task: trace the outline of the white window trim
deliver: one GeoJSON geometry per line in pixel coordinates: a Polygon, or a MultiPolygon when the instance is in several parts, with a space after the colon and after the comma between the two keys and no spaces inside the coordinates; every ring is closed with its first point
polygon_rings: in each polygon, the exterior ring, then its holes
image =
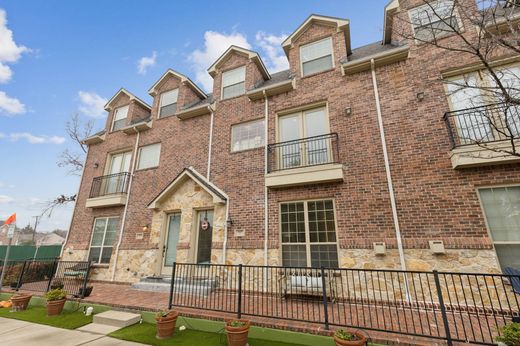
{"type": "Polygon", "coordinates": [[[285,201],[279,202],[278,211],[279,242],[280,246],[279,257],[279,263],[283,263],[283,245],[306,245],[306,253],[307,267],[311,267],[311,260],[310,245],[313,244],[332,245],[336,245],[336,248],[338,260],[338,268],[341,264],[340,262],[341,258],[340,255],[338,224],[337,212],[335,198],[318,198],[316,199],[311,199],[297,200],[285,201]],[[310,236],[308,218],[308,202],[319,201],[325,201],[327,200],[332,201],[334,217],[334,221],[336,237],[336,242],[310,242],[310,236]],[[305,232],[306,242],[302,243],[282,242],[282,215],[281,208],[282,204],[289,204],[292,203],[304,203],[304,212],[305,232]]]}
{"type": "Polygon", "coordinates": [[[141,146],[138,151],[136,167],[136,171],[152,169],[159,167],[160,163],[161,152],[162,148],[161,142],[157,142],[159,143],[153,143],[141,146]],[[157,163],[158,164],[153,166],[142,168],[140,168],[140,162],[142,151],[143,148],[152,146],[156,146],[157,144],[159,147],[159,158],[157,163]]]}
{"type": "MultiPolygon", "coordinates": [[[[412,12],[417,10],[423,7],[427,8],[431,7],[427,4],[423,4],[412,8],[407,11],[412,34],[413,32],[414,42],[419,45],[428,43],[423,40],[416,39],[415,27],[413,23],[412,12]]],[[[460,16],[457,8],[455,8],[453,13],[457,21],[458,28],[460,33],[464,33],[464,26],[460,16]]],[[[445,33],[437,38],[435,39],[443,39],[451,36],[455,33],[445,33]]],[[[431,4],[441,2],[446,0],[438,0],[436,1],[432,1],[431,4]]]]}
{"type": "Polygon", "coordinates": [[[516,187],[520,187],[520,184],[501,184],[497,185],[486,185],[477,187],[475,190],[479,202],[480,210],[484,219],[485,226],[486,228],[487,234],[491,242],[493,249],[494,254],[495,252],[495,259],[497,268],[501,269],[501,265],[495,248],[495,244],[502,245],[509,245],[507,244],[515,245],[520,244],[520,241],[494,241],[492,235],[490,227],[487,218],[482,200],[480,194],[480,190],[485,189],[501,188],[516,187]]]}
{"type": "MultiPolygon", "coordinates": [[[[222,72],[221,77],[221,100],[225,100],[237,97],[245,94],[245,85],[247,74],[247,70],[246,65],[241,65],[241,66],[227,70],[222,72]],[[224,95],[224,74],[239,69],[244,69],[244,79],[243,84],[244,82],[244,92],[243,94],[235,95],[234,96],[225,98],[224,95]]],[[[240,83],[237,83],[225,86],[226,87],[227,87],[242,83],[243,82],[238,82],[240,83]]]]}
{"type": "MultiPolygon", "coordinates": [[[[104,247],[110,247],[108,246],[103,246],[106,234],[106,232],[108,224],[108,219],[113,218],[117,218],[119,219],[119,223],[121,222],[120,217],[119,215],[115,215],[113,216],[108,216],[98,217],[94,218],[91,235],[90,239],[88,252],[87,256],[87,260],[89,260],[92,247],[92,241],[93,239],[96,222],[99,219],[106,219],[107,221],[105,224],[105,226],[103,234],[103,238],[101,244],[103,245],[99,246],[94,246],[95,248],[99,247],[100,249],[100,254],[98,259],[99,260],[94,262],[95,265],[107,265],[107,266],[111,263],[102,263],[100,262],[102,254],[103,248],[104,247]]],[[[111,247],[114,248],[113,244],[111,247]]],[[[110,256],[112,257],[113,252],[110,256]]]]}
{"type": "Polygon", "coordinates": [[[127,110],[126,117],[118,120],[128,119],[128,117],[130,110],[130,105],[126,105],[124,106],[118,107],[114,109],[113,113],[112,118],[111,132],[118,131],[121,129],[114,130],[114,126],[116,121],[116,117],[117,111],[123,108],[127,108],[127,110]]]}
{"type": "MultiPolygon", "coordinates": [[[[159,96],[159,105],[157,117],[160,119],[160,118],[164,118],[169,116],[170,115],[161,116],[161,111],[162,107],[174,104],[178,104],[179,90],[180,92],[179,88],[174,88],[174,89],[163,91],[159,96]],[[175,102],[167,105],[163,105],[163,95],[167,93],[175,91],[176,89],[177,91],[177,97],[175,102]]],[[[178,112],[177,111],[177,109],[176,111],[173,115],[178,112]]]]}
{"type": "Polygon", "coordinates": [[[233,138],[234,131],[232,130],[238,126],[245,125],[249,123],[262,122],[264,122],[264,132],[262,133],[263,137],[265,134],[265,118],[261,117],[263,118],[259,118],[242,122],[231,125],[231,137],[230,150],[232,153],[236,153],[246,151],[262,148],[265,146],[266,139],[264,138],[264,140],[262,144],[258,146],[250,148],[244,149],[234,150],[234,136],[233,138]]]}
{"type": "Polygon", "coordinates": [[[334,49],[333,38],[332,36],[328,36],[323,38],[322,38],[299,46],[299,54],[300,70],[300,74],[302,78],[316,75],[321,73],[326,72],[336,67],[335,62],[334,49]],[[303,66],[302,55],[301,53],[302,47],[315,43],[326,40],[327,40],[330,39],[331,53],[332,64],[332,68],[318,72],[306,75],[304,75],[303,66]]]}

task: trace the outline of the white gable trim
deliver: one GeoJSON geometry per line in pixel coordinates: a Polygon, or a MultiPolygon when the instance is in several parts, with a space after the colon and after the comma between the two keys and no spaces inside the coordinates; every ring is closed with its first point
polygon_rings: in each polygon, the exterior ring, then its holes
{"type": "Polygon", "coordinates": [[[110,111],[112,108],[112,103],[117,99],[120,94],[124,94],[128,96],[130,99],[130,101],[135,101],[139,103],[146,108],[150,110],[151,110],[151,106],[146,103],[122,87],[105,105],[104,108],[106,111],[110,111]]]}
{"type": "Polygon", "coordinates": [[[214,78],[217,73],[217,69],[220,64],[226,59],[229,54],[233,52],[237,52],[244,55],[249,59],[256,63],[260,70],[265,80],[272,79],[265,65],[257,52],[233,45],[232,45],[208,68],[208,73],[214,78]]]}
{"type": "Polygon", "coordinates": [[[168,69],[160,78],[148,91],[148,92],[151,96],[155,96],[157,92],[156,88],[160,85],[163,80],[170,74],[177,78],[181,80],[182,83],[187,83],[192,90],[200,97],[204,99],[207,98],[207,94],[201,89],[190,79],[186,76],[171,69],[168,69]]]}

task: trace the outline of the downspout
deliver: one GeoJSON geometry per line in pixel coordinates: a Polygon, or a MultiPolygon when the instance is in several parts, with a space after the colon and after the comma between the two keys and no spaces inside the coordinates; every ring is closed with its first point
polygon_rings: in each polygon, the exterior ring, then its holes
{"type": "Polygon", "coordinates": [[[222,255],[222,264],[226,264],[226,252],[227,248],[228,230],[229,210],[229,205],[230,203],[229,196],[226,201],[226,210],[224,226],[224,237],[222,255]]]}
{"type": "Polygon", "coordinates": [[[390,168],[383,122],[376,76],[374,59],[371,59],[371,65],[372,81],[376,105],[378,124],[382,146],[386,174],[391,206],[396,237],[401,266],[401,270],[406,271],[406,266],[399,223],[395,198],[390,168]]]}
{"type": "Polygon", "coordinates": [[[209,141],[208,154],[207,171],[207,175],[206,177],[209,182],[210,180],[211,165],[212,149],[213,130],[214,124],[214,113],[211,105],[207,107],[210,111],[210,126],[209,141]]]}
{"type": "Polygon", "coordinates": [[[130,177],[128,185],[127,200],[125,206],[121,223],[119,239],[116,247],[114,263],[112,270],[111,281],[115,281],[115,273],[117,265],[120,246],[122,242],[123,231],[124,229],[130,197],[131,189],[134,175],[136,159],[140,136],[140,132],[134,127],[134,130],[137,134],[133,155],[132,159],[130,177]]]}
{"type": "Polygon", "coordinates": [[[264,144],[265,148],[264,153],[264,211],[264,266],[268,266],[268,189],[265,183],[265,176],[268,172],[268,113],[269,107],[268,103],[268,99],[265,89],[263,92],[265,102],[264,113],[265,111],[264,130],[264,144]]]}
{"type": "Polygon", "coordinates": [[[74,204],[74,209],[73,214],[71,218],[66,236],[60,252],[60,259],[62,259],[65,248],[68,242],[69,236],[71,232],[72,223],[74,219],[74,217],[76,213],[76,207],[77,201],[79,197],[80,190],[83,183],[85,169],[87,162],[90,147],[91,146],[87,145],[87,150],[84,163],[82,168],[81,177],[76,196],[76,200],[74,204]]]}

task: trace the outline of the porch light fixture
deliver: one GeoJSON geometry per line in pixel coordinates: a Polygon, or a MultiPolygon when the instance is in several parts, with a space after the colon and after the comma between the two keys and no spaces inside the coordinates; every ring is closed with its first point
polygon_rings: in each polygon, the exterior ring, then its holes
{"type": "Polygon", "coordinates": [[[424,92],[418,92],[416,95],[418,101],[423,101],[425,97],[425,96],[424,92]]]}
{"type": "Polygon", "coordinates": [[[149,224],[147,224],[142,227],[143,232],[147,232],[149,229],[149,224]]]}
{"type": "Polygon", "coordinates": [[[94,165],[93,165],[96,170],[99,166],[99,164],[98,163],[94,163],[94,165]]]}
{"type": "Polygon", "coordinates": [[[352,115],[352,108],[350,107],[346,107],[344,111],[345,112],[345,116],[349,116],[352,115]]]}

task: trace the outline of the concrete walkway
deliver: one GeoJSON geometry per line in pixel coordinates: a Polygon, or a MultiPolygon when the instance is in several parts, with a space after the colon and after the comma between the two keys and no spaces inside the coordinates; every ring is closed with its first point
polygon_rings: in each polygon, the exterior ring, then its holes
{"type": "Polygon", "coordinates": [[[7,346],[77,346],[81,345],[92,346],[134,346],[142,344],[125,341],[108,337],[104,335],[83,331],[62,329],[49,326],[11,319],[0,318],[0,344],[7,346]]]}

